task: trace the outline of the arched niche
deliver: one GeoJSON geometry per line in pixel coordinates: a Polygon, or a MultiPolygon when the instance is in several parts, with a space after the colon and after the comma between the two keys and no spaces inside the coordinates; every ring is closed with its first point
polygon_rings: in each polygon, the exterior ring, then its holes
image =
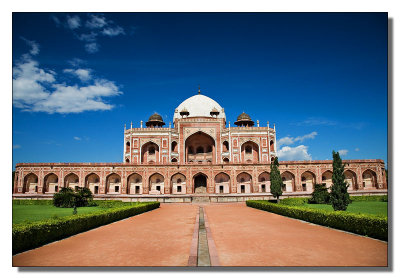
{"type": "Polygon", "coordinates": [[[264,193],[270,192],[270,173],[266,172],[263,172],[259,175],[258,180],[259,192],[264,193]]]}
{"type": "Polygon", "coordinates": [[[90,191],[94,194],[99,194],[100,184],[100,176],[95,173],[89,173],[85,178],[85,187],[90,189],[90,191]]]}
{"type": "Polygon", "coordinates": [[[121,184],[121,179],[120,175],[116,174],[117,173],[112,173],[106,177],[106,193],[109,194],[120,194],[122,189],[121,184]]]}
{"type": "Polygon", "coordinates": [[[138,195],[139,194],[143,194],[143,181],[142,176],[136,173],[132,173],[134,174],[129,175],[127,179],[127,182],[128,194],[134,194],[138,195]]]}
{"type": "Polygon", "coordinates": [[[213,138],[207,134],[200,131],[193,134],[186,139],[185,144],[185,156],[186,162],[215,162],[215,142],[213,138]]]}
{"type": "Polygon", "coordinates": [[[171,193],[174,194],[186,194],[186,178],[183,174],[179,173],[175,173],[171,178],[171,193]]]}
{"type": "Polygon", "coordinates": [[[153,173],[149,178],[149,193],[152,194],[163,194],[165,193],[164,188],[164,176],[158,173],[153,173]]]}
{"type": "Polygon", "coordinates": [[[231,192],[230,181],[230,176],[227,174],[223,172],[219,173],[215,176],[215,193],[220,194],[227,194],[231,192]]]}
{"type": "Polygon", "coordinates": [[[251,193],[253,192],[252,181],[252,176],[246,172],[243,172],[237,175],[237,177],[236,182],[237,180],[237,193],[241,193],[246,194],[251,193]]]}
{"type": "Polygon", "coordinates": [[[248,141],[244,143],[243,143],[241,147],[241,156],[242,162],[247,163],[258,163],[259,161],[259,145],[252,141],[248,141]]]}
{"type": "Polygon", "coordinates": [[[44,177],[43,192],[46,193],[54,193],[58,192],[58,177],[57,175],[53,173],[49,173],[44,177]]]}

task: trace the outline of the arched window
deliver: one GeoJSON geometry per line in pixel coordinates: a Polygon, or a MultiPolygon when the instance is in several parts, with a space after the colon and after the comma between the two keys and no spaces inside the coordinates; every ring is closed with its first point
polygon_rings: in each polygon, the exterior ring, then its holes
{"type": "Polygon", "coordinates": [[[128,140],[126,143],[126,152],[130,152],[130,143],[128,140]]]}
{"type": "Polygon", "coordinates": [[[274,142],[272,139],[270,142],[270,151],[274,151],[274,142]]]}
{"type": "Polygon", "coordinates": [[[183,181],[180,179],[181,178],[177,179],[177,183],[179,184],[183,181]]]}
{"type": "Polygon", "coordinates": [[[223,144],[223,152],[225,152],[229,151],[229,143],[226,141],[224,141],[223,144]]]}
{"type": "Polygon", "coordinates": [[[307,179],[304,177],[305,176],[301,177],[301,181],[305,181],[307,179]]]}
{"type": "Polygon", "coordinates": [[[197,153],[204,153],[204,148],[202,146],[198,146],[200,147],[197,147],[196,152],[197,153]]]}
{"type": "Polygon", "coordinates": [[[149,148],[149,155],[154,155],[155,153],[155,149],[153,146],[149,148]]]}
{"type": "Polygon", "coordinates": [[[229,163],[229,159],[228,158],[224,158],[223,161],[225,163],[229,163]]]}
{"type": "Polygon", "coordinates": [[[248,146],[245,147],[245,153],[247,154],[251,154],[252,152],[252,147],[248,145],[248,146]]]}
{"type": "Polygon", "coordinates": [[[126,163],[129,163],[130,162],[128,158],[126,159],[126,163]]]}
{"type": "Polygon", "coordinates": [[[177,158],[173,158],[172,157],[171,162],[177,162],[177,158]]]}
{"type": "Polygon", "coordinates": [[[171,147],[171,151],[173,152],[177,152],[177,142],[173,141],[175,142],[172,142],[171,147]]]}

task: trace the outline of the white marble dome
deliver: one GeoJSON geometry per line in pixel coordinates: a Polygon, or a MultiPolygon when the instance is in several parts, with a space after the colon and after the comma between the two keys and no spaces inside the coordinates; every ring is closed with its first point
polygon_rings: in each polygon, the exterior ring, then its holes
{"type": "Polygon", "coordinates": [[[219,112],[218,118],[226,118],[223,108],[214,100],[202,94],[198,94],[191,97],[182,102],[175,110],[173,119],[182,118],[180,114],[181,110],[186,110],[190,113],[188,117],[211,117],[210,113],[214,108],[219,112]]]}

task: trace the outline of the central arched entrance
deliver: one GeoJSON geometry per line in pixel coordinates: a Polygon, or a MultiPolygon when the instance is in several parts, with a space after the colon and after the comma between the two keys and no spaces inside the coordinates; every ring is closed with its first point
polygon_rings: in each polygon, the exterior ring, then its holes
{"type": "Polygon", "coordinates": [[[203,193],[207,193],[207,176],[201,173],[200,173],[194,176],[194,193],[198,194],[203,193]]]}

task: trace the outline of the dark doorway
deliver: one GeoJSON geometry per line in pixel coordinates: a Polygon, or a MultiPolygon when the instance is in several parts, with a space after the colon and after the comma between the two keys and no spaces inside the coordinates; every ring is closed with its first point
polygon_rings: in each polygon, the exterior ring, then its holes
{"type": "Polygon", "coordinates": [[[195,193],[206,193],[207,185],[207,179],[205,175],[201,174],[200,174],[195,177],[194,181],[195,193]]]}
{"type": "Polygon", "coordinates": [[[137,186],[135,188],[135,194],[139,194],[140,192],[140,188],[141,187],[137,186]]]}
{"type": "Polygon", "coordinates": [[[262,192],[266,192],[266,188],[264,184],[262,186],[262,192]]]}
{"type": "Polygon", "coordinates": [[[221,185],[219,191],[221,192],[219,193],[224,193],[224,186],[221,185]]]}
{"type": "Polygon", "coordinates": [[[97,186],[96,185],[94,190],[95,194],[98,194],[99,187],[97,186]]]}
{"type": "Polygon", "coordinates": [[[241,185],[241,193],[245,193],[245,185],[241,185]]]}

